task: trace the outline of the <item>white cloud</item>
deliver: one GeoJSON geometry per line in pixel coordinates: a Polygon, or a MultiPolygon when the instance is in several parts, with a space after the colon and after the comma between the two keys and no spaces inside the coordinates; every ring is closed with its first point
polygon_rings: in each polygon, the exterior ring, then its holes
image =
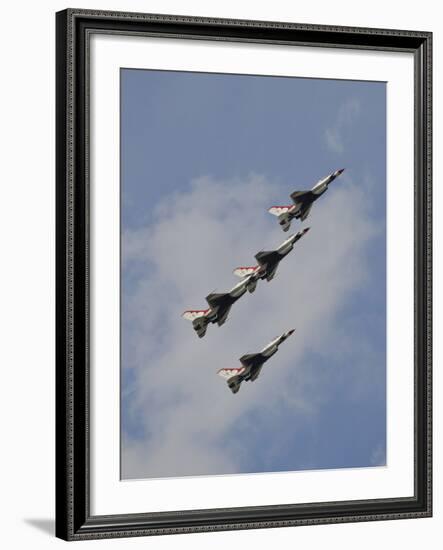
{"type": "MultiPolygon", "coordinates": [[[[327,384],[333,374],[315,370],[306,359],[311,351],[335,354],[334,349],[328,349],[340,310],[351,293],[365,282],[368,273],[364,258],[365,247],[378,230],[368,217],[365,190],[343,176],[313,208],[305,225],[312,228],[282,263],[274,281],[260,281],[254,295],[246,294],[235,304],[225,326],[210,325],[204,339],[198,339],[189,323],[180,317],[184,309],[206,307],[204,297],[213,290],[228,290],[236,281],[231,270],[239,265],[253,265],[256,251],[274,248],[287,237],[266,209],[275,199],[276,187],[261,177],[253,175],[244,180],[216,181],[208,177],[194,181],[188,190],[165,198],[156,210],[153,220],[147,227],[124,233],[122,243],[123,261],[127,274],[138,273],[137,282],[123,303],[126,321],[124,367],[132,370],[134,381],[129,390],[127,414],[138,423],[143,436],[136,439],[124,435],[122,453],[123,477],[139,478],[238,472],[248,463],[249,449],[238,437],[229,437],[236,426],[252,412],[267,413],[271,423],[275,411],[284,404],[301,420],[317,413],[327,395],[327,384]],[[244,383],[238,395],[231,394],[224,380],[215,374],[219,368],[236,365],[241,354],[258,351],[275,336],[292,327],[297,331],[265,366],[259,379],[253,383],[244,383]],[[315,388],[315,395],[305,396],[304,387],[315,388]]],[[[337,350],[354,344],[345,341],[346,335],[337,330],[337,350]]],[[[244,431],[260,429],[250,421],[244,431]]],[[[290,190],[281,189],[277,193],[284,198],[290,190]]],[[[295,222],[290,232],[301,228],[295,222]]]]}
{"type": "Polygon", "coordinates": [[[345,143],[349,137],[353,122],[360,113],[360,100],[353,98],[345,102],[339,109],[336,120],[333,126],[326,129],[325,132],[325,138],[328,148],[335,153],[343,153],[345,150],[345,143]]]}

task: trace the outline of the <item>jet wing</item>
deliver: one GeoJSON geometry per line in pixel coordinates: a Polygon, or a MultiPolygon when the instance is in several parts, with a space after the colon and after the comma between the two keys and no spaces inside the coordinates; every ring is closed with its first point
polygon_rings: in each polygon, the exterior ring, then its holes
{"type": "Polygon", "coordinates": [[[276,251],[261,251],[255,255],[256,260],[257,260],[260,265],[268,265],[277,262],[282,258],[281,257],[276,251]]]}
{"type": "Polygon", "coordinates": [[[229,312],[231,308],[231,305],[227,305],[225,306],[221,306],[218,308],[217,315],[217,322],[218,326],[220,326],[224,324],[228,316],[229,312]]]}
{"type": "Polygon", "coordinates": [[[312,195],[313,195],[312,191],[294,191],[290,196],[294,203],[297,204],[304,203],[312,199],[312,195]]]}
{"type": "Polygon", "coordinates": [[[313,202],[307,206],[301,209],[299,217],[301,221],[304,221],[308,216],[312,207],[313,202]]]}
{"type": "Polygon", "coordinates": [[[240,361],[244,367],[251,368],[256,367],[260,365],[264,362],[264,358],[262,354],[260,353],[255,353],[253,354],[249,354],[243,355],[240,359],[240,361]]]}
{"type": "Polygon", "coordinates": [[[277,262],[273,267],[272,269],[268,270],[267,269],[267,273],[266,277],[267,281],[271,281],[274,277],[275,275],[279,264],[277,262]]]}
{"type": "Polygon", "coordinates": [[[210,293],[206,298],[206,300],[210,306],[210,307],[214,308],[219,306],[222,302],[226,295],[225,293],[210,293]]]}
{"type": "Polygon", "coordinates": [[[245,355],[240,358],[240,362],[245,366],[247,370],[245,374],[243,374],[246,380],[252,381],[256,380],[260,373],[263,365],[267,358],[264,357],[262,353],[256,353],[254,354],[249,354],[245,355]]]}
{"type": "Polygon", "coordinates": [[[258,377],[262,369],[262,366],[264,365],[260,365],[260,366],[252,370],[250,374],[250,378],[249,378],[251,382],[255,381],[258,377]]]}

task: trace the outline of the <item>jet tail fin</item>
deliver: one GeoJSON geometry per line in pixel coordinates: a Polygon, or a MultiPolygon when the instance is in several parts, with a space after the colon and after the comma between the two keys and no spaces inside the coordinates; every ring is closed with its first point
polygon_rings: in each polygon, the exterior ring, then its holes
{"type": "Polygon", "coordinates": [[[233,377],[227,381],[227,383],[233,394],[235,394],[239,391],[241,384],[243,380],[240,376],[235,376],[233,377]]]}
{"type": "Polygon", "coordinates": [[[273,206],[267,210],[269,213],[278,217],[283,214],[287,213],[293,206],[294,205],[283,205],[279,206],[273,206]]]}
{"type": "Polygon", "coordinates": [[[291,217],[289,214],[285,213],[286,214],[281,214],[278,219],[279,219],[279,225],[282,227],[283,231],[287,232],[289,229],[291,225],[291,217]]]}
{"type": "Polygon", "coordinates": [[[209,310],[186,310],[182,315],[182,317],[188,320],[192,321],[193,327],[199,337],[202,338],[206,333],[208,322],[206,315],[209,310]]]}
{"type": "Polygon", "coordinates": [[[185,319],[193,322],[195,320],[201,317],[204,317],[208,310],[188,310],[182,313],[182,317],[185,319]]]}
{"type": "Polygon", "coordinates": [[[228,380],[233,377],[241,374],[245,371],[245,367],[234,367],[230,368],[223,368],[218,371],[217,372],[218,375],[228,380]]]}
{"type": "Polygon", "coordinates": [[[208,322],[206,318],[204,316],[193,321],[193,327],[199,338],[203,338],[205,335],[207,330],[208,322]]]}
{"type": "Polygon", "coordinates": [[[242,266],[235,269],[234,269],[233,273],[237,276],[241,278],[243,278],[255,272],[258,268],[258,266],[242,266]]]}
{"type": "Polygon", "coordinates": [[[221,377],[225,378],[229,387],[234,394],[238,392],[243,379],[241,375],[246,369],[243,367],[237,367],[235,368],[227,368],[221,369],[216,373],[221,377]]]}

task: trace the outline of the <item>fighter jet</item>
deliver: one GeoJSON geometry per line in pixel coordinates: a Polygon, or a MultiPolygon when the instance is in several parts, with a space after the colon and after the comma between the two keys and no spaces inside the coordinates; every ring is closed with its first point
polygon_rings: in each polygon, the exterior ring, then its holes
{"type": "Polygon", "coordinates": [[[193,327],[199,337],[202,338],[206,333],[207,327],[209,323],[216,323],[220,326],[224,324],[227,318],[232,305],[246,292],[247,284],[247,280],[245,279],[238,283],[227,293],[211,293],[205,298],[210,307],[204,310],[187,310],[181,315],[186,319],[192,321],[193,327]]]}
{"type": "Polygon", "coordinates": [[[283,230],[284,231],[288,231],[290,227],[292,219],[296,218],[304,221],[308,216],[314,202],[327,191],[329,184],[337,178],[345,169],[339,169],[317,182],[311,190],[301,191],[295,191],[290,195],[294,204],[283,206],[273,206],[267,211],[278,217],[279,223],[283,230]]]}
{"type": "Polygon", "coordinates": [[[238,392],[243,381],[252,381],[256,380],[260,373],[264,363],[273,355],[278,351],[279,345],[291,335],[295,331],[292,329],[276,338],[258,353],[245,355],[240,358],[241,367],[228,368],[220,369],[217,374],[226,379],[229,387],[234,394],[238,392]]]}
{"type": "Polygon", "coordinates": [[[233,273],[239,277],[243,277],[246,287],[250,293],[254,292],[258,281],[265,279],[269,281],[273,279],[277,270],[280,261],[292,250],[294,245],[310,228],[306,228],[293,235],[292,235],[279,246],[276,250],[270,251],[262,251],[254,255],[259,265],[253,266],[245,266],[236,268],[233,273]]]}

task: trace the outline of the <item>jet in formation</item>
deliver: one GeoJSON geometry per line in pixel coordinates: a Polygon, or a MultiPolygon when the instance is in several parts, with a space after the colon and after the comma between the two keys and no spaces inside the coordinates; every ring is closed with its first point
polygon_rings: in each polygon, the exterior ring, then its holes
{"type": "Polygon", "coordinates": [[[220,369],[217,374],[226,379],[228,386],[234,394],[238,392],[243,381],[250,381],[252,382],[257,379],[265,362],[278,351],[279,345],[289,337],[294,331],[294,329],[292,329],[273,340],[264,348],[259,353],[243,355],[240,359],[241,367],[228,368],[220,369]]]}
{"type": "Polygon", "coordinates": [[[258,281],[265,279],[269,281],[273,279],[276,273],[279,264],[282,259],[293,250],[294,244],[311,228],[306,228],[293,235],[292,235],[279,246],[276,250],[268,251],[260,251],[254,256],[259,265],[239,267],[234,270],[234,274],[242,278],[246,285],[247,290],[252,293],[255,289],[258,281]]]}
{"type": "Polygon", "coordinates": [[[337,178],[345,169],[339,169],[317,182],[311,190],[299,191],[294,191],[290,196],[293,201],[293,205],[275,206],[271,207],[268,211],[272,214],[278,217],[279,225],[282,227],[283,231],[288,231],[290,227],[291,222],[294,218],[303,221],[307,218],[314,202],[327,191],[329,184],[337,178]]]}
{"type": "Polygon", "coordinates": [[[232,288],[229,292],[223,293],[211,293],[205,298],[210,308],[203,310],[187,310],[181,315],[186,319],[192,321],[193,327],[199,337],[202,338],[206,333],[207,327],[209,323],[217,323],[219,327],[224,324],[227,318],[232,305],[246,292],[248,280],[244,279],[232,288]]]}
{"type": "Polygon", "coordinates": [[[247,290],[252,293],[255,289],[259,279],[267,279],[269,282],[274,277],[280,262],[293,248],[294,244],[310,229],[306,228],[291,236],[282,243],[276,250],[259,252],[255,257],[258,263],[256,266],[235,268],[234,273],[243,279],[228,292],[224,293],[211,293],[206,298],[209,308],[202,310],[187,310],[181,315],[186,319],[192,321],[193,327],[198,336],[201,338],[206,334],[208,323],[217,323],[219,327],[224,324],[232,306],[247,290]]]}

